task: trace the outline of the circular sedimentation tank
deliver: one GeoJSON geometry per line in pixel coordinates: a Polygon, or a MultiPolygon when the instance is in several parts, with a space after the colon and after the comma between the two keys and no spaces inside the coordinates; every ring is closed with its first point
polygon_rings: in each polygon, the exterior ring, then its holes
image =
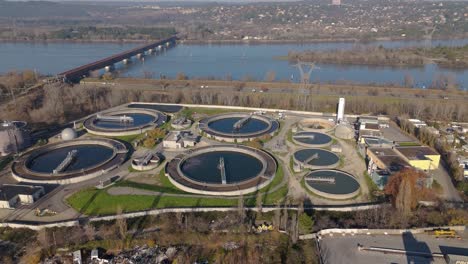
{"type": "Polygon", "coordinates": [[[311,147],[324,147],[328,146],[332,144],[332,139],[329,135],[322,133],[318,132],[306,131],[300,131],[302,132],[298,132],[293,135],[293,141],[298,144],[301,145],[311,147]]]}
{"type": "Polygon", "coordinates": [[[306,187],[313,192],[323,197],[331,199],[349,199],[354,197],[359,194],[360,185],[357,179],[352,175],[348,173],[342,171],[336,170],[317,170],[313,171],[306,175],[304,179],[306,187]]]}
{"type": "Polygon", "coordinates": [[[275,120],[266,116],[246,113],[231,113],[227,114],[222,114],[208,117],[199,121],[199,130],[212,138],[223,141],[232,142],[240,142],[247,141],[266,135],[274,135],[275,131],[277,131],[279,127],[279,123],[275,120]]]}
{"type": "Polygon", "coordinates": [[[224,195],[226,196],[239,195],[253,192],[265,186],[271,182],[275,175],[277,167],[276,162],[272,156],[264,151],[244,146],[222,145],[201,148],[187,152],[176,157],[169,162],[166,168],[166,172],[169,177],[170,181],[180,189],[189,192],[210,195],[224,195]]]}
{"type": "Polygon", "coordinates": [[[88,132],[96,135],[107,136],[123,136],[140,134],[163,124],[167,121],[167,116],[158,111],[146,109],[123,109],[114,111],[106,112],[94,115],[86,120],[83,125],[88,132]]]}
{"type": "Polygon", "coordinates": [[[340,159],[336,154],[330,151],[322,149],[312,148],[304,149],[296,151],[293,155],[293,159],[295,164],[299,167],[298,170],[302,170],[306,168],[309,169],[315,169],[334,168],[339,165],[340,159]]]}
{"type": "Polygon", "coordinates": [[[354,129],[351,126],[343,124],[341,124],[335,127],[335,136],[342,139],[353,139],[355,135],[354,129]]]}
{"type": "Polygon", "coordinates": [[[314,118],[308,118],[301,120],[298,124],[298,126],[301,130],[306,131],[320,131],[324,132],[329,131],[335,126],[335,123],[326,119],[314,118]]]}
{"type": "Polygon", "coordinates": [[[78,182],[90,179],[101,175],[117,167],[125,161],[128,150],[124,144],[118,141],[109,139],[79,139],[59,142],[43,146],[25,153],[14,161],[12,165],[12,176],[19,181],[42,183],[65,184],[78,182]]]}

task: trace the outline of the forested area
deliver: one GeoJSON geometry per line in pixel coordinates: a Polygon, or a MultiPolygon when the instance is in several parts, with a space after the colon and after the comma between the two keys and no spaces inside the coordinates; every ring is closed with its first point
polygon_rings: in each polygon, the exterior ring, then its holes
{"type": "Polygon", "coordinates": [[[291,62],[300,61],[323,63],[356,65],[405,66],[422,66],[426,63],[433,62],[441,66],[445,67],[464,68],[468,67],[468,45],[460,47],[448,47],[420,48],[385,48],[381,46],[377,47],[367,47],[363,46],[348,50],[314,51],[310,51],[298,52],[292,51],[288,53],[287,58],[291,62]]]}

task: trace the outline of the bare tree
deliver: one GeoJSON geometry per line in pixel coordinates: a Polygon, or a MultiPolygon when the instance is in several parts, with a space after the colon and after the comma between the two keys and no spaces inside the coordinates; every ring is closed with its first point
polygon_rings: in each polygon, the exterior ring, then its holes
{"type": "Polygon", "coordinates": [[[237,210],[239,219],[239,223],[243,223],[245,218],[245,213],[244,202],[243,195],[240,195],[238,199],[238,205],[237,210]]]}
{"type": "Polygon", "coordinates": [[[116,222],[116,226],[117,226],[120,239],[124,240],[126,238],[127,232],[127,223],[125,218],[123,217],[122,213],[122,209],[120,206],[117,208],[116,217],[117,217],[116,222]]]}

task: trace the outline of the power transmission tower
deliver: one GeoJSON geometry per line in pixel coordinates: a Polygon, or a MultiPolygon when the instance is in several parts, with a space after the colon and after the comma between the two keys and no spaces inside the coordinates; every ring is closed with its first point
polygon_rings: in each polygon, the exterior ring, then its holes
{"type": "Polygon", "coordinates": [[[432,45],[432,37],[434,33],[436,30],[436,26],[434,25],[430,26],[428,26],[424,28],[424,32],[425,46],[426,48],[430,48],[432,45]]]}
{"type": "Polygon", "coordinates": [[[302,93],[306,93],[304,92],[307,91],[307,87],[309,83],[311,74],[314,69],[317,69],[316,64],[312,62],[308,63],[299,61],[294,66],[298,68],[300,73],[300,78],[301,78],[300,82],[301,82],[300,88],[302,93]]]}

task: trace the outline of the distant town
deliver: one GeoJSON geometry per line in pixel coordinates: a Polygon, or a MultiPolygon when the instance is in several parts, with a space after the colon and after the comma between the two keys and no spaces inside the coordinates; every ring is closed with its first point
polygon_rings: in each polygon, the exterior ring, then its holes
{"type": "Polygon", "coordinates": [[[140,41],[160,37],[161,32],[178,32],[185,40],[198,42],[215,41],[280,41],[291,42],[335,40],[349,40],[366,41],[382,39],[403,39],[466,38],[467,14],[466,2],[448,1],[439,2],[427,1],[377,1],[335,0],[315,2],[257,3],[230,4],[212,3],[181,3],[141,4],[135,5],[126,3],[102,4],[90,4],[78,2],[55,3],[49,2],[20,2],[0,1],[0,39],[22,41],[82,40],[87,41],[140,41]]]}

